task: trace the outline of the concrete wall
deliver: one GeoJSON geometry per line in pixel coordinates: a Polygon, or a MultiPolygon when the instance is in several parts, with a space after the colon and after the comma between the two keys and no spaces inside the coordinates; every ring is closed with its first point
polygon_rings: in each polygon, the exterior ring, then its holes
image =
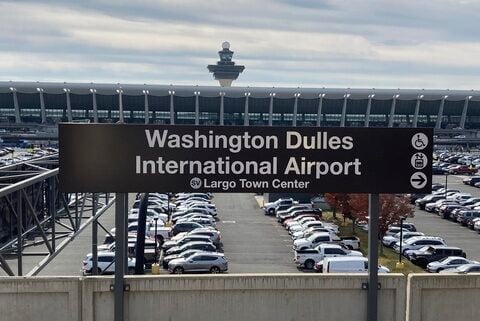
{"type": "MultiPolygon", "coordinates": [[[[260,321],[325,320],[348,321],[366,320],[366,291],[361,289],[362,283],[366,281],[366,275],[324,275],[312,274],[242,275],[197,276],[137,277],[127,277],[127,283],[131,286],[126,298],[126,312],[127,320],[160,320],[179,321],[188,320],[223,321],[227,320],[250,321],[260,321]]],[[[83,321],[106,321],[111,319],[113,300],[113,293],[108,290],[113,280],[102,278],[87,278],[83,283],[83,321]]],[[[390,321],[404,321],[405,309],[406,279],[401,275],[389,275],[379,278],[382,285],[379,302],[380,309],[379,320],[390,321]]]]}
{"type": "Polygon", "coordinates": [[[81,312],[80,299],[81,293],[79,277],[58,277],[54,278],[40,277],[31,278],[13,277],[0,277],[0,321],[25,321],[30,320],[41,321],[45,320],[52,321],[81,321],[81,312]]]}
{"type": "Polygon", "coordinates": [[[417,274],[411,274],[408,278],[408,304],[407,313],[409,321],[446,321],[450,320],[461,321],[467,321],[480,320],[480,274],[460,275],[451,275],[437,274],[433,275],[417,274]]]}
{"type": "MultiPolygon", "coordinates": [[[[325,275],[309,273],[305,274],[270,274],[159,276],[126,276],[126,282],[130,287],[125,300],[126,321],[157,320],[182,321],[186,320],[231,321],[287,321],[330,320],[339,321],[366,320],[366,291],[361,289],[367,275],[325,275]]],[[[3,277],[0,281],[0,321],[58,321],[100,321],[113,319],[113,292],[109,291],[114,277],[37,277],[33,278],[3,277]]],[[[381,289],[379,293],[379,320],[390,321],[466,321],[479,320],[480,292],[480,275],[440,275],[414,274],[407,278],[400,274],[380,275],[381,289]]]]}

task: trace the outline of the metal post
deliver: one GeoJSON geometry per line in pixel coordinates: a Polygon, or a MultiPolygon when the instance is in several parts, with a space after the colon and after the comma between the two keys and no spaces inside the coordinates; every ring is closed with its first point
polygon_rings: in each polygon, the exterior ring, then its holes
{"type": "MultiPolygon", "coordinates": [[[[145,247],[145,241],[146,221],[149,193],[144,193],[141,198],[138,214],[138,222],[136,242],[135,251],[135,256],[136,260],[135,265],[135,274],[138,275],[144,274],[144,263],[145,259],[144,255],[145,247]]],[[[157,236],[155,233],[155,237],[157,236]]]]}
{"type": "Polygon", "coordinates": [[[441,126],[443,115],[445,101],[448,96],[444,96],[441,101],[440,104],[438,112],[437,117],[435,128],[436,129],[440,129],[441,127],[441,126]]]}
{"type": "Polygon", "coordinates": [[[369,194],[369,221],[368,226],[369,232],[368,236],[369,240],[368,247],[368,287],[367,310],[367,321],[377,321],[378,317],[378,240],[379,218],[379,194],[369,194]]]}
{"type": "MultiPolygon", "coordinates": [[[[128,194],[125,194],[124,203],[124,207],[125,211],[124,220],[125,231],[124,236],[125,234],[124,245],[125,253],[129,252],[128,251],[128,211],[129,207],[128,202],[128,194]]],[[[124,271],[128,271],[128,255],[127,257],[124,261],[124,271]]]]}
{"type": "Polygon", "coordinates": [[[144,120],[145,124],[149,124],[149,108],[148,97],[149,91],[147,90],[143,90],[144,96],[144,103],[145,113],[144,120]]]}
{"type": "Polygon", "coordinates": [[[368,96],[368,99],[366,113],[364,127],[369,127],[370,117],[371,110],[371,106],[372,98],[376,95],[372,94],[368,96]]]}
{"type": "Polygon", "coordinates": [[[448,173],[446,173],[445,176],[445,191],[444,196],[445,194],[445,200],[447,197],[448,181],[448,173]]]}
{"type": "Polygon", "coordinates": [[[319,102],[317,112],[317,127],[321,126],[322,116],[322,112],[323,98],[325,95],[324,93],[319,95],[319,102]]]}
{"type": "Polygon", "coordinates": [[[23,196],[20,190],[17,193],[17,211],[16,209],[17,215],[17,245],[18,273],[17,271],[18,276],[22,276],[23,274],[23,264],[22,260],[23,244],[23,236],[22,238],[23,229],[22,216],[23,218],[22,202],[23,196]]]}
{"type": "Polygon", "coordinates": [[[220,125],[224,126],[224,98],[225,94],[224,92],[220,92],[220,116],[219,114],[220,120],[220,125]]]}
{"type": "Polygon", "coordinates": [[[66,95],[67,111],[67,118],[69,122],[72,122],[73,118],[72,117],[72,112],[70,96],[70,89],[64,89],[66,95]]]}
{"type": "Polygon", "coordinates": [[[175,114],[174,101],[174,97],[175,91],[169,91],[170,99],[170,124],[172,124],[172,126],[175,122],[175,114]]]}
{"type": "Polygon", "coordinates": [[[124,277],[125,273],[124,264],[126,260],[126,251],[125,246],[126,230],[124,216],[126,216],[125,199],[128,195],[124,193],[117,193],[115,203],[115,225],[116,231],[115,236],[116,240],[115,251],[115,261],[114,296],[114,321],[124,321],[124,277]]]}
{"type": "Polygon", "coordinates": [[[345,127],[346,119],[346,110],[349,96],[351,95],[349,94],[345,94],[344,96],[344,100],[342,108],[342,112],[341,116],[340,127],[345,127]]]}
{"type": "Polygon", "coordinates": [[[198,91],[196,91],[194,92],[195,96],[195,125],[199,125],[199,119],[200,115],[199,106],[199,98],[200,92],[198,91]]]}
{"type": "Polygon", "coordinates": [[[469,96],[465,98],[464,106],[462,112],[460,123],[460,127],[463,129],[465,129],[466,118],[467,114],[469,101],[472,97],[473,96],[469,96]]]}
{"type": "Polygon", "coordinates": [[[17,90],[14,88],[10,88],[12,92],[14,105],[15,111],[15,121],[16,123],[20,123],[21,121],[20,108],[19,106],[17,94],[17,90]]]}
{"type": "Polygon", "coordinates": [[[294,102],[293,113],[293,117],[292,126],[297,126],[298,103],[298,99],[300,95],[300,93],[295,93],[294,96],[295,97],[294,102]]]}
{"type": "Polygon", "coordinates": [[[389,118],[388,127],[392,128],[393,126],[394,128],[394,119],[395,115],[396,101],[399,96],[400,95],[394,95],[393,98],[390,111],[389,118]]]}
{"type": "Polygon", "coordinates": [[[401,265],[402,261],[402,255],[403,231],[403,223],[405,219],[406,218],[402,217],[400,219],[400,243],[399,241],[400,245],[399,258],[399,262],[401,265]]]}
{"type": "Polygon", "coordinates": [[[56,242],[55,244],[56,236],[55,238],[56,230],[56,218],[55,197],[55,179],[53,176],[50,180],[49,187],[49,208],[51,219],[52,224],[51,226],[52,230],[51,232],[52,236],[51,241],[52,242],[51,246],[53,251],[55,252],[56,250],[56,242]]]}
{"type": "MultiPolygon", "coordinates": [[[[97,276],[98,272],[98,223],[96,218],[92,222],[92,274],[97,276]]],[[[97,212],[97,195],[96,193],[92,193],[92,215],[94,218],[97,212]]]]}
{"type": "Polygon", "coordinates": [[[155,256],[154,263],[156,264],[158,263],[158,259],[157,255],[158,253],[158,249],[157,245],[158,239],[157,229],[158,223],[158,217],[156,217],[154,218],[155,222],[155,256]]]}
{"type": "Polygon", "coordinates": [[[244,119],[244,126],[248,126],[249,124],[249,106],[248,102],[250,94],[248,91],[246,94],[245,92],[245,102],[244,119]]]}

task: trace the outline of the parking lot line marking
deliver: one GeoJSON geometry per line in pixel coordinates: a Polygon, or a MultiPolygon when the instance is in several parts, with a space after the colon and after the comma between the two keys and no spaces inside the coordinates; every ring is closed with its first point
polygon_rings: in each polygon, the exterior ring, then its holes
{"type": "Polygon", "coordinates": [[[234,224],[237,222],[233,220],[228,220],[226,221],[222,221],[222,223],[229,224],[234,224]]]}

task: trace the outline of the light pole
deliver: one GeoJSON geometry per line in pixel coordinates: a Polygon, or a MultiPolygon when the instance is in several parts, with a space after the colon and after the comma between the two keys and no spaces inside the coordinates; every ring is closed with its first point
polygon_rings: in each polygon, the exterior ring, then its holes
{"type": "Polygon", "coordinates": [[[157,243],[158,237],[157,235],[158,217],[154,217],[155,225],[155,264],[158,263],[158,250],[157,243]]]}
{"type": "Polygon", "coordinates": [[[447,197],[448,181],[448,177],[449,173],[447,171],[445,174],[445,191],[444,196],[445,194],[445,200],[447,197]]]}
{"type": "Polygon", "coordinates": [[[401,217],[400,220],[400,237],[399,244],[400,242],[399,255],[399,261],[396,265],[397,268],[403,268],[404,266],[403,262],[402,261],[402,252],[403,234],[403,223],[406,218],[407,217],[401,217]]]}
{"type": "Polygon", "coordinates": [[[158,228],[157,230],[158,223],[158,217],[154,217],[155,225],[155,236],[154,241],[155,239],[155,247],[154,262],[152,265],[151,270],[152,274],[160,274],[160,271],[158,261],[158,234],[157,236],[158,228]]]}

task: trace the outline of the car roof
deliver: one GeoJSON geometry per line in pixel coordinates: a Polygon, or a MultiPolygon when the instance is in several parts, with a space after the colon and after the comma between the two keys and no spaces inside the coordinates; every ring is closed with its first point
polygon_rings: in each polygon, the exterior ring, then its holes
{"type": "Polygon", "coordinates": [[[415,236],[417,237],[413,237],[407,240],[406,242],[412,242],[412,243],[418,240],[439,240],[443,241],[443,239],[439,237],[433,236],[415,236]]]}
{"type": "Polygon", "coordinates": [[[181,246],[181,248],[186,247],[190,245],[202,244],[206,244],[213,245],[213,243],[205,241],[190,241],[192,242],[188,242],[181,246]]]}
{"type": "Polygon", "coordinates": [[[355,261],[368,262],[368,258],[364,257],[356,256],[339,256],[337,257],[328,257],[324,258],[324,262],[328,260],[329,261],[355,261]]]}

